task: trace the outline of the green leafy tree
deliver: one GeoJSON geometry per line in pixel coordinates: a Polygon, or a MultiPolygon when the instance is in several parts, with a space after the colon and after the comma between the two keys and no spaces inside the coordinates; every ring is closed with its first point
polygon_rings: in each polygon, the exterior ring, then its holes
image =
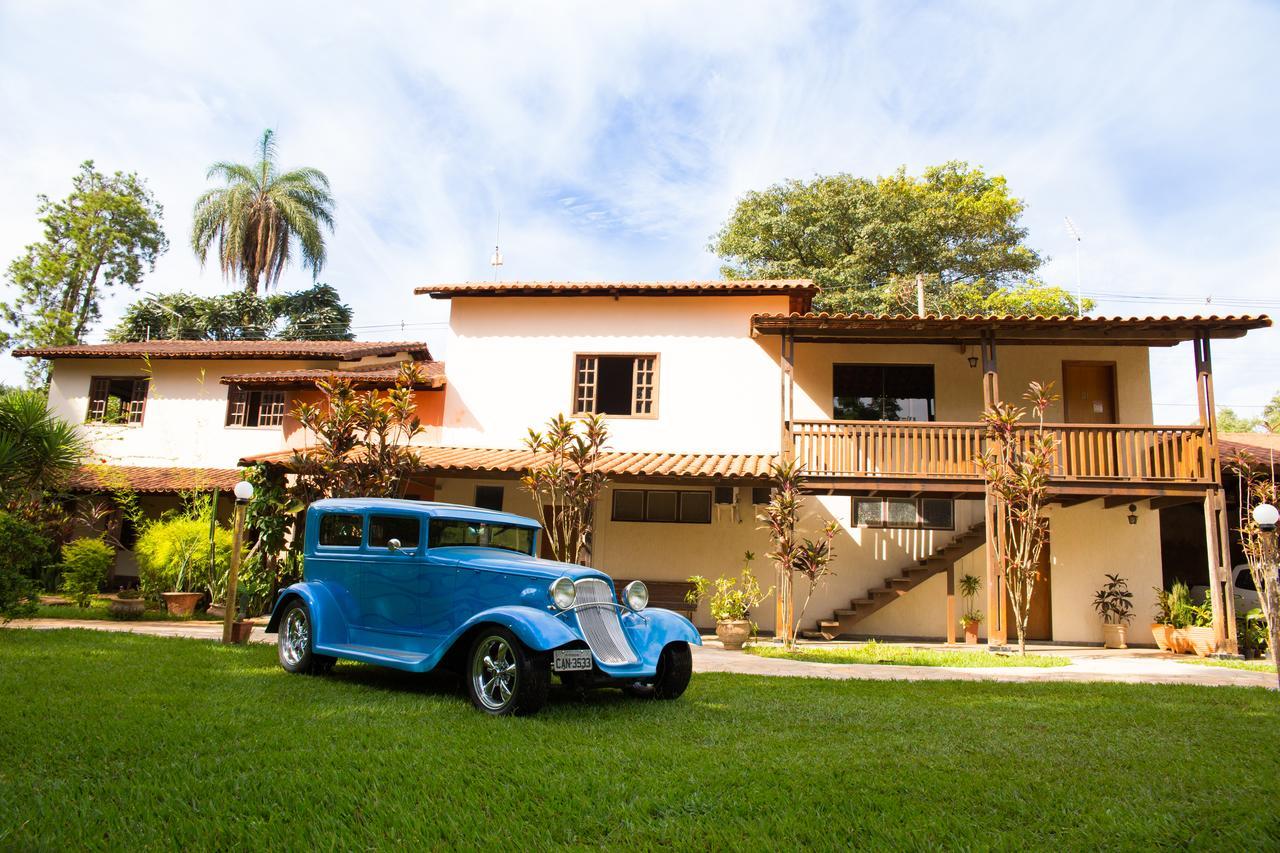
{"type": "Polygon", "coordinates": [[[1258,418],[1250,418],[1239,415],[1232,408],[1219,408],[1217,415],[1218,428],[1220,432],[1254,432],[1262,424],[1262,420],[1258,418]]]}
{"type": "Polygon", "coordinates": [[[116,550],[100,538],[78,538],[62,547],[62,590],[70,595],[79,607],[86,609],[108,579],[111,567],[116,557],[116,550]]]}
{"type": "Polygon", "coordinates": [[[871,179],[842,174],[788,181],[744,195],[709,247],[723,259],[722,275],[738,279],[812,278],[822,289],[816,305],[822,309],[899,314],[916,312],[915,276],[927,276],[926,310],[936,313],[1077,313],[1076,300],[1059,288],[1048,288],[1031,278],[1045,260],[1025,243],[1027,230],[1019,223],[1026,204],[1009,193],[1005,179],[956,160],[925,170],[921,177],[908,176],[904,166],[891,175],[871,179]]]}
{"type": "Polygon", "coordinates": [[[139,341],[155,338],[198,340],[246,340],[269,339],[294,340],[354,340],[351,328],[352,312],[333,287],[319,282],[309,289],[292,293],[261,296],[242,290],[218,296],[204,297],[184,292],[171,293],[139,300],[128,307],[119,323],[107,335],[112,342],[139,341]]]}
{"type": "Polygon", "coordinates": [[[56,561],[52,544],[37,525],[10,512],[0,510],[0,623],[11,619],[34,615],[38,594],[37,581],[45,577],[51,565],[56,561]]]}
{"type": "MultiPolygon", "coordinates": [[[[8,267],[6,279],[17,295],[10,302],[0,304],[0,315],[14,329],[3,336],[0,346],[39,346],[79,343],[99,317],[102,297],[118,288],[136,289],[145,273],[153,270],[157,258],[167,249],[167,241],[161,227],[162,209],[137,174],[117,172],[108,177],[95,169],[92,161],[85,161],[73,181],[73,191],[63,200],[56,202],[41,194],[37,211],[44,228],[43,240],[30,244],[8,267]]],[[[34,384],[47,384],[48,365],[37,360],[27,367],[28,379],[34,384]]]]}
{"type": "Polygon", "coordinates": [[[224,186],[203,193],[194,205],[191,245],[202,265],[216,242],[217,259],[225,278],[243,280],[250,294],[275,286],[296,248],[301,252],[303,265],[318,274],[327,259],[323,230],[332,231],[334,202],[327,177],[320,170],[308,167],[279,172],[273,131],[267,129],[260,140],[257,162],[251,165],[225,162],[214,163],[206,177],[222,179],[224,186]]]}
{"type": "Polygon", "coordinates": [[[87,454],[87,447],[74,426],[50,413],[45,395],[36,392],[24,391],[0,396],[0,505],[10,509],[32,508],[44,502],[47,496],[59,492],[87,454]]]}
{"type": "Polygon", "coordinates": [[[1266,405],[1263,410],[1262,417],[1262,421],[1270,432],[1280,432],[1280,392],[1277,392],[1266,405]]]}

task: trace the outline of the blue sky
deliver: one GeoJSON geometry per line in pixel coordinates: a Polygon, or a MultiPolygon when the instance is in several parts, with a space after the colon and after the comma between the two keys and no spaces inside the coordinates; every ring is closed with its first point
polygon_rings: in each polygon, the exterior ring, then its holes
{"type": "MultiPolygon", "coordinates": [[[[1257,3],[720,3],[336,4],[8,3],[0,5],[0,253],[5,264],[40,233],[33,214],[36,193],[63,196],[80,159],[144,175],[162,203],[172,247],[143,286],[146,292],[225,290],[217,269],[200,269],[189,249],[189,213],[210,162],[248,158],[263,127],[276,128],[282,164],[322,167],[335,185],[338,226],[322,276],[354,306],[361,338],[439,338],[447,306],[410,295],[418,283],[488,278],[496,219],[501,214],[505,278],[654,279],[716,276],[718,263],[705,246],[741,192],[783,179],[839,171],[870,175],[962,158],[1008,178],[1014,192],[1027,200],[1031,245],[1054,258],[1044,271],[1051,282],[1074,284],[1074,252],[1062,221],[1069,214],[1082,231],[1084,291],[1101,294],[1099,314],[1280,312],[1280,185],[1274,157],[1280,132],[1279,5],[1257,3]]],[[[1267,332],[1217,347],[1218,399],[1253,413],[1280,386],[1280,332],[1267,332]]],[[[1191,353],[1182,347],[1155,356],[1157,419],[1176,422],[1194,419],[1191,353]]],[[[14,381],[22,365],[3,355],[0,380],[14,381]]],[[[311,276],[295,269],[283,287],[306,287],[311,276]]],[[[107,304],[109,322],[129,299],[107,304]]]]}

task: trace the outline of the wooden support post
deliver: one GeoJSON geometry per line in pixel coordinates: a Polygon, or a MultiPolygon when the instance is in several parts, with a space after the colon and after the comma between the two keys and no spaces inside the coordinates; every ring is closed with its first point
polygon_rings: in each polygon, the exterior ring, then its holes
{"type": "Polygon", "coordinates": [[[956,570],[954,562],[947,568],[946,613],[947,627],[946,636],[948,644],[956,644],[956,627],[957,621],[955,595],[955,574],[956,570]]]}
{"type": "MultiPolygon", "coordinates": [[[[1004,604],[1006,591],[1004,574],[998,556],[1003,551],[1005,544],[1003,505],[987,488],[985,492],[984,506],[987,535],[986,539],[987,643],[989,648],[1003,647],[1007,643],[1008,633],[1004,604]]],[[[983,368],[983,396],[984,410],[989,409],[1000,400],[994,336],[987,332],[981,339],[981,357],[983,368]]]]}
{"type": "Polygon", "coordinates": [[[1223,489],[1212,370],[1212,359],[1209,335],[1201,332],[1193,342],[1197,387],[1197,402],[1202,424],[1206,427],[1208,437],[1207,448],[1209,475],[1216,485],[1204,498],[1208,577],[1216,648],[1216,652],[1234,655],[1238,649],[1233,591],[1230,582],[1230,555],[1227,524],[1228,520],[1223,489]]]}
{"type": "Polygon", "coordinates": [[[783,334],[780,340],[780,411],[781,429],[780,444],[782,459],[789,461],[794,457],[794,438],[792,430],[793,414],[790,409],[790,405],[793,401],[794,340],[792,334],[783,334]]]}

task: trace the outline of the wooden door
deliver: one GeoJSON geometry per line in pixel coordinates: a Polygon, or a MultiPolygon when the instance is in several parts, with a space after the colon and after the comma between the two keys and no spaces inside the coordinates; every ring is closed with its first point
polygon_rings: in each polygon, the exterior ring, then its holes
{"type": "MultiPolygon", "coordinates": [[[[1036,640],[1047,641],[1052,640],[1052,614],[1051,607],[1050,546],[1047,540],[1041,553],[1038,577],[1034,586],[1028,618],[1026,634],[1027,640],[1036,640]]],[[[1015,618],[1012,605],[1006,596],[1006,623],[1008,627],[1008,643],[1016,643],[1017,635],[1015,618]]]]}
{"type": "Polygon", "coordinates": [[[1064,412],[1066,423],[1111,424],[1117,423],[1117,408],[1115,364],[1108,362],[1067,361],[1062,364],[1064,412]]]}

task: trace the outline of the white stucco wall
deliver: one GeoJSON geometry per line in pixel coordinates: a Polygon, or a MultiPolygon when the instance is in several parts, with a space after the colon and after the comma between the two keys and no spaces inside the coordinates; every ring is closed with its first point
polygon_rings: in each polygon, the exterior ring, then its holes
{"type": "Polygon", "coordinates": [[[625,297],[453,298],[447,355],[448,382],[442,440],[443,445],[519,448],[528,428],[539,426],[556,414],[572,412],[575,353],[658,354],[658,416],[650,419],[610,417],[611,449],[725,453],[771,453],[780,447],[779,339],[751,339],[748,321],[753,313],[787,311],[787,296],[625,297]]]}
{"type": "MultiPolygon", "coordinates": [[[[872,364],[933,364],[937,415],[938,421],[976,421],[983,406],[981,368],[970,368],[967,357],[978,354],[973,346],[964,352],[954,345],[797,344],[795,359],[795,419],[832,419],[833,364],[841,363],[872,364]]],[[[1152,422],[1149,352],[1146,347],[1094,346],[1045,347],[1033,346],[997,346],[997,362],[1001,394],[1007,400],[1018,403],[1031,381],[1053,381],[1055,394],[1062,395],[1062,361],[1087,361],[1114,362],[1116,366],[1118,409],[1117,421],[1126,424],[1148,424],[1152,422]]],[[[1045,415],[1049,423],[1065,420],[1060,400],[1045,415]]],[[[1188,389],[1194,387],[1194,375],[1189,364],[1186,379],[1188,389]]]]}
{"type": "MultiPolygon", "coordinates": [[[[228,386],[219,383],[222,375],[331,366],[333,361],[197,360],[83,359],[55,359],[49,397],[51,408],[58,416],[79,425],[91,444],[94,463],[158,467],[235,467],[241,457],[284,449],[283,427],[245,428],[225,426],[228,386]],[[85,424],[91,377],[151,377],[143,422],[139,425],[85,424]]],[[[292,408],[292,401],[286,396],[286,408],[292,408]]]]}

